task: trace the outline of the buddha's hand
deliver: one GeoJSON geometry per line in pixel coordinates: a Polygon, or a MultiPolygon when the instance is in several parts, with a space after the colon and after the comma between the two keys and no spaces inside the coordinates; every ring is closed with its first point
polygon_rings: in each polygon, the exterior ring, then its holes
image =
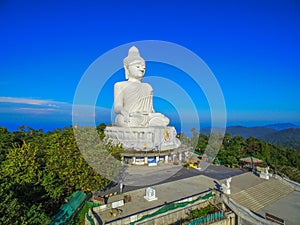
{"type": "Polygon", "coordinates": [[[133,112],[129,114],[129,117],[139,117],[144,114],[141,112],[133,112]]]}
{"type": "Polygon", "coordinates": [[[124,122],[129,123],[129,113],[124,109],[122,109],[120,113],[122,115],[123,115],[124,118],[124,122]]]}

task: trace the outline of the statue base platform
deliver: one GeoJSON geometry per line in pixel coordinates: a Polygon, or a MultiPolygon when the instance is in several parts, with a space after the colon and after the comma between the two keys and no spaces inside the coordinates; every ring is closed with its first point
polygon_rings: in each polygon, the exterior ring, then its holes
{"type": "Polygon", "coordinates": [[[260,178],[264,179],[269,180],[269,174],[264,172],[261,172],[260,174],[260,178]]]}
{"type": "Polygon", "coordinates": [[[223,188],[223,192],[228,195],[232,194],[231,193],[231,192],[230,188],[224,187],[223,188]]]}
{"type": "Polygon", "coordinates": [[[149,202],[152,201],[159,199],[156,197],[153,198],[153,197],[150,198],[146,196],[143,197],[149,202]]]}
{"type": "Polygon", "coordinates": [[[110,127],[106,127],[105,132],[106,138],[112,141],[113,144],[121,143],[125,149],[133,149],[136,151],[147,151],[152,150],[161,151],[165,151],[178,148],[182,144],[176,136],[177,134],[175,128],[171,126],[163,127],[124,127],[112,126],[110,127]]]}
{"type": "Polygon", "coordinates": [[[134,165],[138,165],[157,166],[163,163],[171,163],[178,164],[186,160],[188,151],[191,149],[189,146],[182,145],[180,141],[176,136],[177,134],[175,128],[171,126],[165,127],[125,127],[109,126],[111,127],[106,127],[105,132],[106,138],[114,144],[121,143],[125,150],[122,154],[122,161],[126,164],[134,165]]]}

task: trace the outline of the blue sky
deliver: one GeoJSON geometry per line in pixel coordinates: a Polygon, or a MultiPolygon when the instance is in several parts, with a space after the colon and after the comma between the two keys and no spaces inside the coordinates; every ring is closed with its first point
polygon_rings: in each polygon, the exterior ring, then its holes
{"type": "MultiPolygon", "coordinates": [[[[201,57],[214,74],[223,92],[227,113],[227,124],[251,126],[282,122],[289,122],[300,124],[300,93],[299,89],[300,79],[300,1],[254,1],[195,1],[174,0],[170,1],[79,1],[23,1],[5,0],[0,2],[0,37],[1,42],[0,53],[0,125],[15,129],[21,125],[47,129],[71,125],[71,108],[78,83],[89,66],[100,56],[110,50],[126,43],[144,40],[161,40],[175,43],[188,49],[201,57]]],[[[209,124],[209,109],[205,94],[193,86],[192,82],[180,75],[181,71],[154,63],[148,63],[146,77],[153,73],[169,79],[173,76],[175,81],[190,95],[193,101],[197,98],[197,111],[201,114],[199,119],[204,126],[209,124]]],[[[100,94],[96,113],[98,121],[109,122],[108,116],[112,102],[113,83],[125,79],[122,70],[112,76],[105,86],[106,91],[100,94]]],[[[168,115],[177,127],[179,111],[161,98],[155,100],[155,109],[168,115]]],[[[188,106],[185,113],[190,111],[188,106]]]]}

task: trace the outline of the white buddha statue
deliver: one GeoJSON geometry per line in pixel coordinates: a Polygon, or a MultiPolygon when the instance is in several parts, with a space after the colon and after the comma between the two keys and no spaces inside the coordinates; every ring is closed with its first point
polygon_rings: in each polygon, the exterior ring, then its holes
{"type": "Polygon", "coordinates": [[[164,127],[169,124],[169,119],[162,114],[154,112],[153,105],[153,90],[151,86],[147,83],[142,83],[142,79],[145,73],[145,63],[144,59],[139,55],[139,50],[134,46],[129,49],[128,56],[123,60],[126,78],[126,81],[121,82],[117,82],[114,87],[114,110],[117,115],[115,122],[116,126],[127,127],[150,127],[157,126],[164,127]]]}

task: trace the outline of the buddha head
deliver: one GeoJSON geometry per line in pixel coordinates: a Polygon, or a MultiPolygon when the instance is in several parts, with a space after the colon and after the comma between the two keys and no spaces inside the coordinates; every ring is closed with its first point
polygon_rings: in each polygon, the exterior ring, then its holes
{"type": "Polygon", "coordinates": [[[140,56],[139,50],[134,46],[132,46],[129,50],[128,55],[124,60],[123,62],[125,71],[126,80],[133,78],[139,80],[141,80],[143,77],[145,73],[145,63],[144,59],[140,56]]]}

